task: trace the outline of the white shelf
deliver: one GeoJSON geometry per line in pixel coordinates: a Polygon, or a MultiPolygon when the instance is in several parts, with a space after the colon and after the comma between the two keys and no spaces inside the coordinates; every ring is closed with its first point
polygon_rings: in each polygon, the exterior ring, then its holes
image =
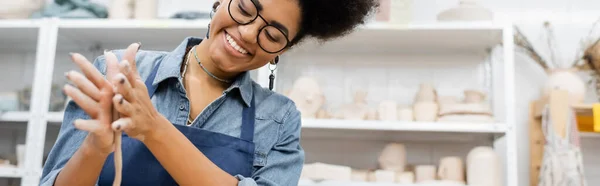
{"type": "Polygon", "coordinates": [[[23,177],[24,174],[22,169],[16,168],[0,167],[0,178],[19,178],[23,177]]]}
{"type": "Polygon", "coordinates": [[[14,111],[16,112],[10,112],[0,113],[0,121],[9,122],[28,122],[31,116],[32,115],[28,112],[20,112],[14,111]]]}
{"type": "Polygon", "coordinates": [[[40,21],[34,20],[2,20],[0,23],[0,43],[2,43],[0,46],[0,52],[13,51],[35,51],[37,44],[38,33],[41,23],[40,21]]]}
{"type": "Polygon", "coordinates": [[[47,121],[50,123],[58,123],[58,124],[62,123],[63,118],[64,114],[64,112],[50,112],[49,114],[48,112],[47,121]]]}
{"type": "Polygon", "coordinates": [[[497,123],[450,123],[428,122],[411,122],[389,121],[368,121],[346,120],[331,120],[309,119],[302,119],[302,129],[329,129],[352,130],[379,131],[402,131],[425,132],[450,132],[473,133],[504,133],[508,130],[505,124],[497,123]]]}

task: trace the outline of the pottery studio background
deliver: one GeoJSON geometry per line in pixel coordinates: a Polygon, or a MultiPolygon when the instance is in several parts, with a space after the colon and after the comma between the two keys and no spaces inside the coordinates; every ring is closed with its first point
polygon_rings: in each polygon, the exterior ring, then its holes
{"type": "MultiPolygon", "coordinates": [[[[382,10],[362,29],[345,39],[320,46],[310,42],[282,57],[282,62],[277,71],[276,91],[295,99],[303,113],[303,146],[306,151],[306,164],[300,185],[350,185],[360,183],[364,185],[506,185],[515,186],[530,185],[529,112],[531,102],[541,99],[550,74],[518,46],[501,47],[500,42],[512,41],[515,25],[553,70],[570,68],[590,43],[600,37],[600,26],[592,27],[600,17],[600,0],[382,0],[382,10]]],[[[37,185],[42,165],[58,134],[66,99],[59,89],[65,82],[62,73],[75,68],[69,60],[67,52],[78,51],[90,58],[100,55],[103,49],[121,48],[134,41],[142,41],[146,49],[171,50],[186,36],[203,36],[213,0],[0,0],[0,164],[0,186],[37,185]]],[[[585,177],[588,185],[600,185],[600,163],[592,157],[600,156],[600,143],[595,133],[585,133],[581,139],[585,177]]],[[[576,77],[559,83],[574,85],[569,87],[585,97],[585,103],[599,102],[594,83],[587,83],[594,71],[579,70],[576,77]]],[[[252,72],[254,80],[267,86],[268,69],[262,68],[252,72]]]]}

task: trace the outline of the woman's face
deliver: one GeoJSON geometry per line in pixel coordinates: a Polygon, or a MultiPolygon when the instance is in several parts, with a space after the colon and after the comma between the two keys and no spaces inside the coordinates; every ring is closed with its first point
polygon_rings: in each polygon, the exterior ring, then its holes
{"type": "Polygon", "coordinates": [[[296,35],[298,30],[301,17],[300,9],[296,0],[222,0],[214,15],[210,25],[210,34],[208,39],[210,56],[216,68],[226,73],[239,73],[245,71],[252,70],[263,66],[285,50],[278,52],[277,49],[282,48],[287,42],[285,36],[290,42],[296,35]],[[276,52],[278,53],[270,53],[262,49],[261,46],[271,52],[276,52]],[[268,24],[271,25],[265,29],[261,29],[268,24]],[[253,17],[257,18],[252,21],[253,17]]]}

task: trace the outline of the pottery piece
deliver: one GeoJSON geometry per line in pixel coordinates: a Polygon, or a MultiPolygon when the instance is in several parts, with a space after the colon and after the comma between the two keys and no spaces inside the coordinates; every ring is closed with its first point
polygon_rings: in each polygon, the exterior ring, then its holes
{"type": "Polygon", "coordinates": [[[367,93],[366,91],[359,90],[355,92],[354,91],[354,96],[353,103],[344,105],[336,115],[336,118],[340,119],[353,120],[366,120],[368,117],[370,110],[370,109],[366,101],[367,93]]]}
{"type": "Polygon", "coordinates": [[[25,156],[26,150],[25,152],[26,146],[25,144],[18,144],[16,145],[17,163],[17,167],[23,167],[24,165],[25,156]]]}
{"type": "Polygon", "coordinates": [[[484,146],[476,147],[469,152],[467,156],[467,185],[488,186],[499,186],[503,185],[502,179],[500,158],[496,152],[490,147],[484,146]]]}
{"type": "Polygon", "coordinates": [[[422,102],[436,102],[437,93],[432,84],[428,83],[424,83],[422,84],[421,84],[419,89],[416,95],[415,99],[415,103],[422,102]]]}
{"type": "Polygon", "coordinates": [[[367,170],[352,170],[351,175],[351,181],[362,182],[367,182],[368,180],[368,176],[370,172],[367,170]]]}
{"type": "Polygon", "coordinates": [[[373,180],[371,180],[372,182],[385,183],[394,183],[396,178],[396,172],[388,170],[378,170],[374,171],[370,174],[373,174],[373,180]]]}
{"type": "Polygon", "coordinates": [[[135,0],[134,17],[136,19],[154,19],[157,17],[158,9],[158,0],[135,0]]]}
{"type": "Polygon", "coordinates": [[[318,119],[329,119],[330,117],[329,113],[324,109],[320,108],[316,115],[317,120],[318,119]]]}
{"type": "Polygon", "coordinates": [[[324,95],[316,79],[309,77],[300,77],[295,81],[293,86],[289,93],[288,97],[293,100],[302,115],[302,118],[316,118],[317,113],[322,107],[325,101],[324,95]]]}
{"type": "Polygon", "coordinates": [[[416,183],[419,183],[424,181],[435,180],[436,176],[436,167],[433,165],[419,165],[415,167],[416,183]]]}
{"type": "Polygon", "coordinates": [[[414,117],[415,121],[427,122],[431,122],[436,121],[438,114],[438,104],[434,102],[418,102],[413,105],[413,107],[414,117]]]}
{"type": "Polygon", "coordinates": [[[450,180],[462,183],[466,182],[465,181],[464,168],[462,159],[459,157],[452,156],[454,157],[445,157],[440,160],[440,164],[438,168],[438,178],[442,180],[450,180]]]}
{"type": "Polygon", "coordinates": [[[396,179],[396,183],[405,184],[410,184],[414,183],[415,177],[414,173],[412,172],[401,172],[397,174],[396,179]]]}
{"type": "Polygon", "coordinates": [[[382,170],[386,170],[400,172],[404,171],[406,164],[406,150],[404,145],[403,144],[395,143],[391,143],[386,145],[380,155],[378,160],[379,166],[382,170]]]}
{"type": "Polygon", "coordinates": [[[437,122],[462,122],[481,123],[491,123],[495,121],[493,117],[489,115],[468,114],[467,114],[458,114],[454,115],[448,115],[440,116],[437,120],[437,122]]]}
{"type": "Polygon", "coordinates": [[[586,85],[584,81],[576,74],[575,75],[575,70],[569,69],[556,69],[558,70],[553,70],[549,72],[549,76],[544,85],[542,92],[543,98],[548,99],[552,90],[558,89],[562,90],[566,90],[569,94],[569,102],[572,104],[578,104],[583,103],[586,93],[586,85]]]}
{"type": "Polygon", "coordinates": [[[398,118],[397,114],[398,114],[396,102],[392,101],[382,101],[379,105],[378,110],[379,120],[386,121],[396,121],[398,118]]]}
{"type": "Polygon", "coordinates": [[[133,17],[134,12],[132,8],[133,8],[135,0],[112,0],[110,4],[108,17],[111,19],[129,19],[133,17]]]}
{"type": "Polygon", "coordinates": [[[482,102],[478,103],[469,103],[447,104],[440,104],[439,107],[439,116],[458,114],[472,114],[493,115],[491,107],[488,103],[482,102]]]}
{"type": "Polygon", "coordinates": [[[465,90],[464,93],[465,98],[464,101],[466,103],[479,103],[483,102],[486,98],[486,94],[480,91],[474,90],[465,90]]]}
{"type": "Polygon", "coordinates": [[[401,121],[414,121],[414,114],[412,108],[408,107],[403,107],[405,108],[400,108],[398,111],[398,120],[401,121]]]}
{"type": "Polygon", "coordinates": [[[309,179],[314,180],[327,180],[346,181],[351,181],[352,169],[346,166],[336,165],[321,163],[313,163],[311,164],[305,164],[301,174],[301,178],[309,179]]]}
{"type": "Polygon", "coordinates": [[[477,0],[461,0],[458,7],[453,8],[440,12],[437,17],[437,21],[489,21],[493,20],[493,13],[489,10],[479,5],[477,0]]]}
{"type": "Polygon", "coordinates": [[[35,12],[41,9],[45,3],[45,0],[0,0],[0,19],[24,19],[28,18],[35,12]]]}

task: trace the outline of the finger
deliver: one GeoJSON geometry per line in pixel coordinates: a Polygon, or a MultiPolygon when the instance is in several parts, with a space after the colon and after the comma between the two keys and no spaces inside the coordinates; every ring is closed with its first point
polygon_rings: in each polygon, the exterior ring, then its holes
{"type": "Polygon", "coordinates": [[[133,105],[126,100],[124,98],[121,94],[118,94],[114,96],[112,100],[115,108],[117,111],[123,115],[127,116],[131,116],[133,111],[133,105]]]}
{"type": "Polygon", "coordinates": [[[131,83],[131,82],[136,82],[136,77],[138,77],[138,72],[136,71],[132,71],[131,68],[130,62],[127,60],[123,60],[119,65],[120,72],[126,76],[128,81],[130,82],[132,87],[136,87],[135,83],[131,83]]]}
{"type": "Polygon", "coordinates": [[[105,51],[104,54],[106,60],[107,72],[106,71],[108,81],[111,82],[114,80],[115,75],[119,73],[118,60],[117,56],[112,52],[108,51],[105,51]]]}
{"type": "Polygon", "coordinates": [[[127,78],[122,74],[120,73],[116,75],[114,80],[113,81],[113,85],[115,85],[116,89],[115,93],[122,94],[125,99],[131,102],[135,102],[135,101],[133,97],[133,89],[127,78]]]}
{"type": "Polygon", "coordinates": [[[112,125],[111,126],[113,130],[118,131],[123,131],[127,132],[134,128],[135,127],[133,123],[131,118],[127,117],[123,118],[121,118],[112,123],[112,125]]]}
{"type": "Polygon", "coordinates": [[[78,72],[74,71],[70,71],[65,73],[66,78],[70,81],[74,83],[76,87],[78,87],[82,92],[90,97],[96,101],[100,99],[101,95],[99,89],[88,79],[82,74],[78,72]]]}
{"type": "Polygon", "coordinates": [[[140,78],[139,74],[137,73],[136,58],[137,53],[141,47],[141,43],[139,41],[138,43],[134,43],[129,45],[125,52],[123,56],[123,59],[129,61],[130,63],[131,68],[130,68],[132,72],[134,72],[133,74],[135,78],[140,78]]]}
{"type": "Polygon", "coordinates": [[[93,118],[94,118],[98,115],[99,109],[99,104],[91,98],[83,93],[78,89],[68,84],[64,86],[64,91],[67,96],[71,97],[76,104],[80,107],[89,115],[93,118]]]}
{"type": "Polygon", "coordinates": [[[83,56],[80,54],[76,53],[72,53],[71,56],[74,63],[81,69],[83,73],[90,81],[96,85],[96,87],[104,87],[108,85],[109,84],[105,79],[101,73],[96,69],[96,67],[83,56]]]}
{"type": "Polygon", "coordinates": [[[102,132],[107,129],[97,120],[88,120],[79,119],[75,120],[73,124],[74,124],[75,128],[92,133],[98,134],[98,133],[102,132]]]}

